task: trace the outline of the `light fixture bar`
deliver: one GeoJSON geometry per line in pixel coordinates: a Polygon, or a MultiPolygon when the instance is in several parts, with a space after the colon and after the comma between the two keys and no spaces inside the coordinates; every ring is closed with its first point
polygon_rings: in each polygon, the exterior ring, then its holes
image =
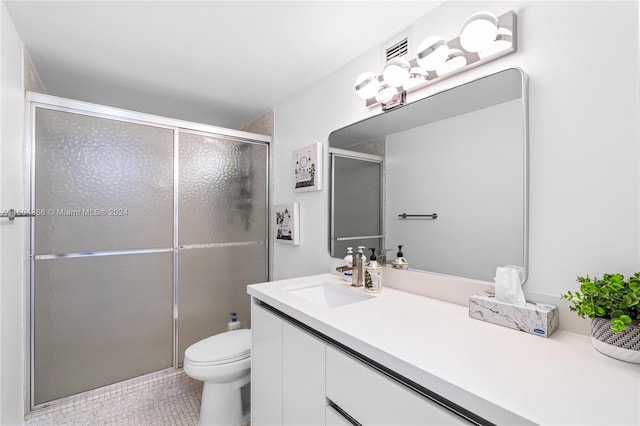
{"type": "MultiPolygon", "coordinates": [[[[498,27],[503,30],[498,36],[496,40],[498,42],[510,39],[511,45],[495,52],[489,52],[485,54],[467,51],[462,47],[459,36],[447,42],[449,49],[459,49],[463,54],[466,59],[466,65],[448,72],[443,75],[439,75],[435,72],[431,71],[427,72],[426,78],[410,86],[404,88],[404,92],[411,92],[425,87],[465,71],[495,60],[517,51],[517,15],[512,10],[497,17],[498,19],[498,27]],[[511,36],[504,36],[504,29],[509,31],[511,36]]],[[[372,107],[382,103],[373,97],[366,99],[366,107],[372,107]]],[[[409,59],[409,63],[412,68],[419,66],[416,57],[409,59]]],[[[383,82],[382,75],[378,75],[378,81],[383,82]]]]}

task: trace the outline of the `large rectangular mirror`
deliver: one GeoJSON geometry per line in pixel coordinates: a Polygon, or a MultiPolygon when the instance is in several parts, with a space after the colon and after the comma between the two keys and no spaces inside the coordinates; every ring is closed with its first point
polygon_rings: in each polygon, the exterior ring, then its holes
{"type": "Polygon", "coordinates": [[[526,275],[528,260],[527,220],[528,180],[528,139],[526,77],[521,70],[512,68],[464,84],[332,132],[329,138],[331,174],[330,254],[338,259],[344,257],[346,246],[388,249],[388,261],[393,260],[398,245],[404,245],[403,252],[412,269],[488,281],[493,281],[497,266],[514,265],[523,267],[526,275]]]}

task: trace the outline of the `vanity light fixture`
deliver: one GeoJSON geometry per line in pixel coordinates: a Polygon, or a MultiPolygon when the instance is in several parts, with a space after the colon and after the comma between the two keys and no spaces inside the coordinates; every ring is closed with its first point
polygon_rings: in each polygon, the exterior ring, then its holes
{"type": "Polygon", "coordinates": [[[384,104],[391,100],[398,92],[398,88],[394,86],[383,85],[375,96],[376,101],[380,102],[384,104]]]}
{"type": "Polygon", "coordinates": [[[361,98],[366,99],[373,98],[377,94],[380,87],[380,83],[378,79],[378,76],[371,72],[364,72],[357,77],[355,84],[355,88],[356,92],[361,98]]]}
{"type": "Polygon", "coordinates": [[[411,67],[409,63],[405,58],[400,57],[396,57],[389,60],[386,64],[383,70],[383,82],[394,87],[401,87],[410,77],[410,69],[411,67]]]}
{"type": "Polygon", "coordinates": [[[467,63],[466,58],[461,50],[457,49],[450,49],[447,56],[446,61],[437,67],[435,71],[438,76],[442,76],[450,73],[464,67],[467,63]]]}
{"type": "Polygon", "coordinates": [[[427,71],[435,71],[435,69],[446,61],[449,49],[445,40],[439,36],[430,36],[423,40],[418,47],[416,57],[416,61],[419,67],[420,67],[427,71]]]}
{"type": "Polygon", "coordinates": [[[365,100],[368,108],[382,103],[383,110],[389,110],[391,105],[398,106],[397,98],[404,102],[407,92],[413,91],[472,68],[517,51],[516,28],[517,17],[513,10],[497,16],[490,12],[479,12],[472,15],[466,20],[459,36],[447,41],[441,36],[428,36],[419,45],[414,58],[395,57],[386,63],[381,76],[371,72],[363,73],[355,81],[356,93],[365,100]]]}
{"type": "Polygon", "coordinates": [[[412,67],[410,70],[410,78],[405,81],[403,85],[403,90],[409,90],[427,81],[428,77],[428,73],[423,68],[419,67],[412,67]]]}
{"type": "Polygon", "coordinates": [[[504,50],[509,49],[512,45],[512,33],[509,29],[505,28],[498,28],[497,35],[494,41],[490,45],[489,47],[479,52],[478,53],[479,58],[482,59],[486,58],[504,50]]]}
{"type": "Polygon", "coordinates": [[[489,12],[478,12],[470,16],[464,24],[460,34],[460,44],[467,52],[479,52],[488,48],[496,38],[498,31],[498,20],[496,16],[489,12]]]}

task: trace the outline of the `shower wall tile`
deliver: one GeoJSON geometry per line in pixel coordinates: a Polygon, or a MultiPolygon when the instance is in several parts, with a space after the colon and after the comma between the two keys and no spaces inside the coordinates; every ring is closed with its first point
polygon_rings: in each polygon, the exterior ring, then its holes
{"type": "Polygon", "coordinates": [[[264,135],[273,136],[274,132],[274,113],[272,110],[261,115],[250,122],[244,126],[241,130],[245,131],[264,135]]]}
{"type": "Polygon", "coordinates": [[[37,70],[35,66],[32,61],[27,49],[25,47],[24,52],[24,87],[25,91],[28,91],[40,93],[46,93],[46,90],[41,80],[37,70]]]}
{"type": "Polygon", "coordinates": [[[386,153],[386,137],[378,137],[345,147],[344,149],[363,153],[368,154],[376,155],[384,157],[386,153]]]}

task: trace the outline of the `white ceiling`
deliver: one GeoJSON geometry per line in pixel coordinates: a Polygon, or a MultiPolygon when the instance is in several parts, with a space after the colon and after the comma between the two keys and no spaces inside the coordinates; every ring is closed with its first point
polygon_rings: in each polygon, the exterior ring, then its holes
{"type": "Polygon", "coordinates": [[[125,1],[4,1],[49,94],[238,129],[288,97],[305,90],[319,80],[369,49],[393,37],[443,1],[125,1]]]}

